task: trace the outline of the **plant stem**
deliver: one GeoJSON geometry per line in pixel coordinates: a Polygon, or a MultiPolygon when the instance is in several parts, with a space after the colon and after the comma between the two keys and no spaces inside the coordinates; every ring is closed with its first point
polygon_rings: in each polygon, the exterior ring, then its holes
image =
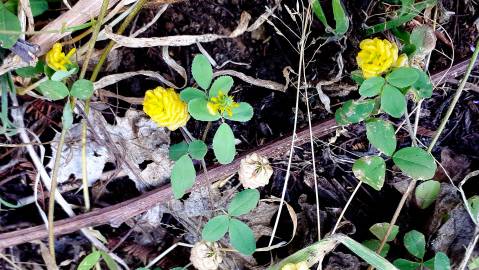
{"type": "Polygon", "coordinates": [[[479,51],[479,38],[476,43],[475,49],[464,76],[460,84],[446,113],[440,124],[432,141],[428,149],[430,153],[437,142],[447,123],[456,105],[465,86],[473,68],[476,61],[478,57],[479,51]]]}
{"type": "MultiPolygon", "coordinates": [[[[440,124],[432,141],[428,148],[428,152],[431,153],[432,150],[437,142],[447,123],[457,103],[464,88],[473,68],[476,61],[478,57],[479,51],[479,38],[476,43],[475,49],[468,66],[463,78],[446,113],[440,124]]],[[[392,230],[407,199],[414,189],[417,181],[418,180],[412,179],[406,191],[403,195],[389,224],[387,231],[382,240],[380,246],[376,252],[379,254],[382,250],[386,241],[390,234],[392,230]]],[[[367,269],[374,269],[371,266],[367,269]]]]}
{"type": "MultiPolygon", "coordinates": [[[[119,28],[116,34],[121,35],[125,31],[128,26],[133,20],[137,14],[142,8],[143,6],[147,1],[148,0],[139,0],[131,12],[125,19],[119,27],[119,28]]],[[[104,50],[97,64],[94,69],[90,80],[95,81],[109,53],[115,44],[116,42],[112,40],[108,44],[104,50]]]]}
{"type": "Polygon", "coordinates": [[[357,192],[361,186],[363,182],[361,181],[359,181],[354,190],[350,196],[338,218],[338,219],[331,233],[332,236],[336,231],[338,228],[341,221],[344,216],[346,211],[354,198],[357,192]]]}
{"type": "Polygon", "coordinates": [[[458,269],[458,270],[462,270],[466,269],[467,264],[470,258],[479,239],[479,228],[477,225],[476,228],[474,232],[473,239],[468,245],[468,246],[466,249],[465,255],[458,269]]]}
{"type": "Polygon", "coordinates": [[[49,248],[52,259],[55,263],[55,249],[54,226],[54,214],[55,198],[55,194],[57,187],[57,177],[64,143],[67,129],[63,128],[61,132],[60,139],[57,149],[55,157],[54,166],[52,172],[49,205],[48,218],[49,248]]]}
{"type": "MultiPolygon", "coordinates": [[[[54,225],[54,217],[55,195],[57,187],[57,177],[66,133],[68,129],[64,127],[62,127],[60,138],[58,145],[53,168],[51,182],[49,205],[48,218],[49,248],[52,259],[55,263],[55,248],[54,225]]],[[[103,0],[98,22],[95,25],[94,33],[89,44],[89,49],[80,74],[80,80],[84,77],[92,51],[98,35],[99,29],[101,27],[102,21],[108,9],[109,0],[103,0]]],[[[90,203],[88,189],[88,184],[86,172],[86,155],[83,157],[83,136],[82,139],[82,162],[84,166],[82,170],[83,174],[83,193],[85,202],[85,206],[87,210],[90,208],[90,203]]],[[[72,99],[73,105],[76,101],[72,99]]]]}
{"type": "MultiPolygon", "coordinates": [[[[88,48],[79,77],[79,79],[83,79],[86,73],[90,59],[94,49],[94,47],[100,31],[100,29],[109,6],[109,0],[103,0],[98,19],[94,27],[92,36],[88,44],[88,48]]],[[[89,188],[87,168],[86,146],[87,140],[86,141],[87,126],[84,118],[82,121],[82,132],[81,143],[82,149],[81,153],[82,157],[82,181],[84,202],[86,211],[90,211],[90,203],[89,188]]],[[[88,117],[88,113],[85,109],[86,117],[88,117]]]]}

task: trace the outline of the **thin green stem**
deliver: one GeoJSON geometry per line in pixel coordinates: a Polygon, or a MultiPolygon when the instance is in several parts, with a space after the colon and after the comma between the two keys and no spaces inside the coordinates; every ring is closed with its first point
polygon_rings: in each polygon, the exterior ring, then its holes
{"type": "MultiPolygon", "coordinates": [[[[86,210],[90,209],[89,200],[87,174],[86,151],[87,123],[84,119],[82,122],[82,133],[81,137],[82,147],[82,166],[83,190],[85,201],[86,210]]],[[[103,0],[101,11],[95,28],[91,38],[85,62],[84,62],[80,76],[82,79],[85,74],[88,64],[90,58],[101,26],[108,6],[108,0],[103,0]]],[[[102,66],[115,43],[114,41],[110,41],[106,48],[104,50],[97,64],[94,69],[90,78],[90,81],[94,82],[97,78],[102,66]]],[[[117,32],[118,34],[122,34],[146,2],[146,0],[140,0],[129,15],[128,15],[120,26],[117,32]]],[[[85,103],[85,117],[88,117],[90,108],[90,99],[87,99],[85,103]]]]}
{"type": "MultiPolygon", "coordinates": [[[[428,151],[430,154],[442,133],[459,100],[461,94],[469,78],[475,63],[477,60],[479,53],[479,38],[476,43],[475,49],[465,73],[463,78],[460,84],[446,113],[441,122],[431,143],[428,148],[428,151]]],[[[417,181],[416,179],[412,179],[408,186],[407,190],[403,195],[400,202],[397,207],[386,232],[381,242],[380,246],[376,252],[379,253],[381,252],[391,232],[393,227],[396,222],[403,207],[407,199],[415,188],[417,181]]],[[[368,269],[372,269],[371,267],[368,269]]]]}
{"type": "Polygon", "coordinates": [[[475,49],[466,71],[464,76],[459,86],[447,111],[445,116],[443,118],[429,147],[427,148],[430,153],[437,142],[447,123],[461,95],[470,75],[476,61],[478,57],[479,51],[479,38],[476,43],[475,49]]]}
{"type": "MultiPolygon", "coordinates": [[[[147,1],[148,0],[139,0],[135,6],[132,11],[125,19],[119,27],[117,34],[120,35],[125,31],[128,26],[133,20],[138,13],[142,8],[143,6],[147,1]]],[[[95,81],[109,53],[112,49],[116,42],[112,40],[112,41],[109,42],[107,46],[104,50],[97,64],[94,69],[90,80],[95,81]]]]}
{"type": "MultiPolygon", "coordinates": [[[[103,0],[99,15],[98,20],[94,27],[92,36],[88,44],[88,48],[79,77],[79,79],[83,79],[86,73],[90,59],[94,49],[100,30],[100,29],[109,6],[109,0],[103,0]]],[[[81,137],[82,151],[81,153],[82,157],[82,179],[84,202],[86,211],[90,211],[90,201],[88,179],[87,168],[86,145],[86,124],[84,119],[82,122],[82,134],[85,133],[85,136],[81,137]]],[[[88,112],[86,112],[86,117],[88,117],[88,112]]]]}
{"type": "MultiPolygon", "coordinates": [[[[61,132],[60,139],[57,149],[52,174],[50,193],[49,207],[48,216],[48,231],[49,247],[50,253],[54,262],[55,262],[55,248],[54,225],[54,214],[55,198],[55,194],[57,187],[57,179],[61,156],[65,139],[66,133],[68,129],[65,127],[63,127],[61,132]]],[[[103,0],[102,7],[100,13],[98,22],[95,25],[94,35],[92,37],[89,44],[89,50],[87,54],[86,60],[84,62],[80,76],[80,80],[84,77],[89,60],[95,43],[98,35],[99,29],[101,27],[102,21],[107,11],[109,0],[103,0]]],[[[88,210],[90,208],[87,177],[86,172],[86,166],[83,166],[84,170],[83,179],[83,193],[85,202],[85,206],[88,210]]],[[[73,30],[77,30],[84,29],[77,27],[73,30]]],[[[73,106],[76,100],[72,99],[73,106]]],[[[91,26],[91,24],[83,24],[86,25],[91,26]]],[[[69,104],[65,105],[68,106],[69,104]]]]}
{"type": "Polygon", "coordinates": [[[56,152],[53,170],[52,171],[50,193],[48,217],[48,232],[49,248],[52,259],[55,263],[55,249],[54,226],[54,212],[55,198],[55,194],[57,187],[57,179],[60,162],[67,129],[63,128],[61,132],[60,139],[56,152]]]}

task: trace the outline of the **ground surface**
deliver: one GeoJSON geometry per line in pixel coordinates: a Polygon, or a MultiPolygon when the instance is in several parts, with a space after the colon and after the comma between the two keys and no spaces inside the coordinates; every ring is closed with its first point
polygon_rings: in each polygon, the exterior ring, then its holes
{"type": "MultiPolygon", "coordinates": [[[[226,64],[222,69],[234,69],[253,77],[284,83],[283,69],[288,66],[297,70],[298,55],[291,46],[297,44],[300,30],[283,6],[276,11],[277,16],[253,33],[247,33],[235,39],[224,39],[202,45],[220,66],[227,60],[245,64],[226,64]]],[[[353,125],[331,145],[327,143],[330,136],[315,140],[316,164],[319,182],[319,197],[323,235],[331,230],[339,214],[357,183],[351,171],[352,159],[372,153],[362,125],[353,125]]],[[[210,33],[229,34],[236,26],[242,12],[246,11],[256,18],[264,12],[266,7],[275,5],[274,1],[210,0],[206,1],[189,1],[172,4],[157,22],[141,36],[148,37],[210,33]]],[[[238,146],[239,153],[250,151],[291,132],[294,123],[295,87],[290,87],[283,93],[237,81],[233,92],[237,100],[251,102],[255,113],[254,118],[247,123],[233,125],[236,136],[241,142],[238,146]]],[[[340,71],[340,79],[324,90],[330,98],[333,112],[346,99],[359,97],[348,74],[357,68],[355,60],[359,41],[364,38],[361,31],[369,1],[344,1],[353,25],[345,39],[328,43],[317,52],[307,70],[307,79],[313,85],[319,82],[332,80],[340,71]],[[345,62],[343,69],[338,65],[339,61],[345,62]]],[[[444,227],[444,216],[454,210],[460,212],[460,197],[447,189],[450,180],[439,170],[435,178],[445,187],[435,205],[425,210],[420,210],[412,199],[407,203],[398,222],[402,232],[417,229],[426,235],[428,255],[438,251],[445,251],[454,263],[459,263],[472,233],[470,221],[464,219],[452,228],[444,227]],[[440,238],[443,233],[453,234],[447,240],[440,238]]],[[[478,72],[474,72],[469,82],[476,86],[463,94],[433,154],[447,170],[456,185],[469,172],[479,168],[479,94],[477,90],[478,72]]],[[[116,227],[105,225],[97,227],[107,239],[109,248],[116,247],[116,251],[133,267],[140,267],[177,241],[190,242],[196,239],[181,218],[182,212],[166,212],[155,226],[143,225],[136,218],[116,227]]],[[[456,63],[470,56],[478,34],[476,18],[479,7],[472,1],[445,1],[440,1],[439,22],[441,33],[428,68],[431,74],[448,68],[451,62],[448,58],[454,54],[456,63]],[[452,39],[453,48],[443,33],[448,33],[452,39]],[[446,10],[455,13],[446,17],[446,10]]],[[[273,258],[282,258],[316,240],[314,189],[310,148],[308,144],[296,148],[286,199],[298,213],[299,227],[292,244],[271,252],[273,258]]],[[[376,222],[388,222],[401,196],[401,183],[405,178],[396,170],[388,171],[385,187],[379,192],[363,185],[346,214],[346,224],[339,230],[359,241],[370,239],[369,227],[376,222]]],[[[33,194],[32,187],[36,172],[30,160],[22,148],[2,148],[0,155],[0,197],[9,201],[15,201],[33,194]],[[5,166],[13,160],[17,161],[14,166],[5,166]]],[[[60,127],[62,105],[22,96],[19,102],[27,104],[25,114],[27,127],[44,142],[51,141],[60,127]]],[[[113,73],[144,69],[158,71],[171,81],[181,85],[182,79],[163,62],[160,48],[153,47],[141,49],[120,48],[122,60],[113,73]]],[[[137,196],[141,193],[127,176],[98,183],[92,188],[95,199],[94,208],[105,207],[137,196]]],[[[424,103],[419,126],[430,131],[436,130],[457,86],[457,80],[437,85],[432,98],[424,103]]],[[[57,246],[58,262],[67,261],[65,269],[73,268],[89,250],[90,243],[76,232],[58,238],[57,246]]],[[[35,205],[31,205],[14,210],[0,210],[0,233],[42,224],[35,205]]],[[[145,91],[156,86],[158,82],[135,76],[107,89],[127,97],[143,97],[145,91]]],[[[270,184],[261,189],[262,198],[273,196],[280,197],[284,183],[287,155],[272,161],[275,172],[270,184]]],[[[346,250],[339,249],[327,257],[323,265],[327,269],[363,269],[363,265],[346,250]]],[[[18,261],[43,265],[43,261],[37,244],[28,243],[7,249],[6,253],[16,257],[18,261]]],[[[114,124],[113,112],[122,118],[128,108],[141,110],[141,106],[110,98],[105,100],[110,109],[105,111],[105,117],[114,124]]],[[[330,119],[334,116],[325,110],[313,87],[309,93],[313,124],[330,119]]],[[[178,248],[156,265],[165,268],[186,265],[190,249],[178,248]]],[[[182,67],[188,67],[198,50],[196,46],[170,48],[170,54],[182,67]]],[[[258,253],[253,259],[237,260],[237,267],[262,269],[271,260],[270,253],[258,253]]],[[[322,39],[325,30],[317,20],[311,26],[311,39],[318,39],[317,43],[306,50],[305,55],[311,58],[322,39]]],[[[278,240],[289,240],[292,224],[286,212],[279,223],[278,240]]],[[[143,11],[136,22],[137,28],[151,20],[157,9],[151,6],[143,11]]],[[[401,243],[396,240],[388,256],[391,260],[408,255],[401,243]]],[[[308,126],[304,95],[299,105],[298,128],[308,126]]],[[[207,125],[191,120],[187,127],[194,136],[201,137],[207,125]]],[[[82,205],[81,193],[75,190],[64,193],[68,201],[73,204],[82,205]]],[[[274,223],[275,207],[266,207],[261,214],[271,218],[264,226],[270,229],[274,223]]],[[[476,177],[465,186],[468,197],[479,192],[476,177]]],[[[407,132],[401,131],[398,136],[400,145],[405,146],[411,144],[407,132]]],[[[47,207],[46,188],[40,187],[40,207],[47,207]]],[[[384,12],[383,5],[372,5],[368,15],[384,12]]],[[[178,132],[170,134],[172,143],[180,142],[182,135],[178,132]]],[[[19,143],[18,138],[1,136],[1,141],[19,143]]],[[[198,225],[204,220],[197,216],[185,218],[198,225]]],[[[237,180],[233,178],[221,191],[236,186],[237,180]]],[[[260,237],[258,247],[267,245],[269,237],[260,237]]],[[[296,1],[283,1],[282,4],[294,8],[296,1]]],[[[427,145],[430,141],[430,136],[424,135],[419,138],[427,145]]],[[[58,208],[56,219],[67,217],[58,208]]],[[[46,145],[47,163],[51,154],[50,146],[46,145]]],[[[207,156],[208,165],[214,165],[213,156],[207,156]]],[[[113,163],[109,163],[104,171],[116,168],[113,163]]],[[[0,270],[9,268],[0,259],[0,270]]],[[[212,135],[210,131],[206,141],[211,143],[212,135]]],[[[378,18],[374,17],[367,23],[373,23],[378,18]]]]}

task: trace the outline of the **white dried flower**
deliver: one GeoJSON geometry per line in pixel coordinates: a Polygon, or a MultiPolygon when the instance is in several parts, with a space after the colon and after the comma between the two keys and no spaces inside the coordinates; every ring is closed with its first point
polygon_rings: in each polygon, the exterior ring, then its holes
{"type": "Polygon", "coordinates": [[[239,172],[239,180],[245,188],[249,188],[254,189],[268,184],[271,177],[273,173],[273,170],[269,163],[268,159],[257,154],[253,152],[253,154],[248,155],[244,158],[241,161],[239,172]]]}
{"type": "Polygon", "coordinates": [[[209,242],[201,241],[196,243],[191,250],[190,260],[194,267],[199,270],[217,270],[219,265],[222,261],[222,256],[219,250],[219,245],[215,242],[209,242]]]}

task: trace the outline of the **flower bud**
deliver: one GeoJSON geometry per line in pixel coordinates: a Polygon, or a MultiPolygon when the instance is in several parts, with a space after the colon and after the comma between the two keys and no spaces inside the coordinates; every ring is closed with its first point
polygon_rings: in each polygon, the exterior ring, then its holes
{"type": "Polygon", "coordinates": [[[216,270],[223,259],[219,250],[219,245],[215,242],[209,242],[201,241],[196,243],[191,250],[190,260],[194,267],[199,270],[216,270]]]}
{"type": "Polygon", "coordinates": [[[267,158],[261,156],[255,153],[248,155],[244,158],[241,161],[239,172],[239,180],[245,188],[252,188],[252,189],[267,185],[269,182],[269,180],[273,173],[273,170],[268,161],[267,158]]]}
{"type": "Polygon", "coordinates": [[[309,270],[309,267],[306,261],[303,261],[295,264],[293,263],[289,263],[285,265],[280,269],[283,270],[309,270]]]}

